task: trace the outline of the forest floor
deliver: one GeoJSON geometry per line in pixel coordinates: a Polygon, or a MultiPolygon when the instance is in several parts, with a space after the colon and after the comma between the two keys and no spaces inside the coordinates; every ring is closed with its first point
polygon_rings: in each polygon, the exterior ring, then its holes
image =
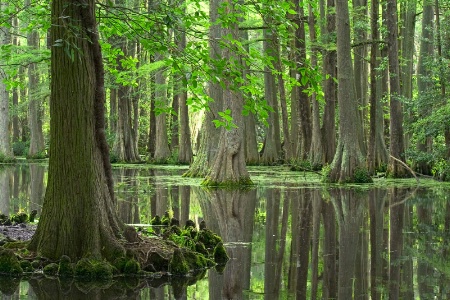
{"type": "Polygon", "coordinates": [[[22,224],[6,225],[0,225],[0,246],[10,241],[27,241],[31,239],[35,232],[37,224],[32,224],[20,223],[22,224]]]}

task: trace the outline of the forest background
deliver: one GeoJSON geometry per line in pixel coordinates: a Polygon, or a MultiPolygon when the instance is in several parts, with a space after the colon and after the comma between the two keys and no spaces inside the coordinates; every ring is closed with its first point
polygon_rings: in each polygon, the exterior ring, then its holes
{"type": "MultiPolygon", "coordinates": [[[[107,111],[107,132],[111,161],[135,163],[142,162],[191,164],[186,175],[205,177],[213,184],[230,181],[247,182],[246,165],[268,165],[288,163],[295,169],[317,170],[324,167],[328,180],[336,182],[367,182],[367,176],[386,171],[393,177],[407,177],[412,171],[450,181],[450,124],[446,85],[448,81],[450,19],[449,2],[445,0],[353,1],[253,1],[199,0],[166,1],[117,0],[98,1],[96,13],[105,68],[107,111]]],[[[50,1],[10,0],[0,2],[0,161],[10,161],[14,156],[47,157],[49,140],[50,47],[61,47],[74,61],[80,51],[69,37],[53,40],[50,34],[50,1]]],[[[68,34],[78,35],[74,27],[68,34]]]]}

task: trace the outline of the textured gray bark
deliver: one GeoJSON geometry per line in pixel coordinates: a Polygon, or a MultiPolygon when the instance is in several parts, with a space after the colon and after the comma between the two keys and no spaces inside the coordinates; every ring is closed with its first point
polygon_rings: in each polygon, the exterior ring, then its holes
{"type": "MultiPolygon", "coordinates": [[[[10,159],[13,155],[10,143],[9,124],[9,94],[7,90],[4,80],[8,78],[4,70],[0,68],[0,158],[10,159]]],[[[9,28],[5,26],[0,26],[0,46],[7,45],[11,43],[9,28]]],[[[8,2],[4,1],[0,1],[0,11],[5,10],[8,2]]],[[[7,63],[0,61],[0,65],[4,65],[7,63]]]]}

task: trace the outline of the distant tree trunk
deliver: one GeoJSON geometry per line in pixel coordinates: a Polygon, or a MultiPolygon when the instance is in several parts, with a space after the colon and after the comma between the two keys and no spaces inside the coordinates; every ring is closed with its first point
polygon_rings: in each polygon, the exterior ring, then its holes
{"type": "Polygon", "coordinates": [[[173,90],[172,103],[172,110],[170,116],[170,128],[171,132],[170,139],[170,148],[173,153],[178,149],[179,145],[179,141],[180,135],[179,131],[180,129],[179,119],[180,109],[180,99],[181,95],[179,93],[182,91],[177,87],[180,86],[180,82],[176,82],[176,78],[171,77],[173,87],[172,92],[173,90]]]}
{"type": "MultiPolygon", "coordinates": [[[[298,109],[300,121],[300,143],[299,148],[297,148],[296,158],[299,160],[306,160],[311,146],[312,133],[311,122],[311,109],[310,100],[308,94],[304,92],[307,87],[305,86],[294,87],[297,89],[296,94],[297,99],[294,101],[298,101],[298,109]]],[[[296,59],[295,59],[297,70],[296,77],[299,82],[301,82],[301,74],[300,69],[307,67],[306,64],[306,42],[305,27],[303,19],[304,17],[304,0],[295,1],[295,9],[297,13],[296,24],[297,26],[295,32],[295,43],[296,59]]]]}
{"type": "MultiPolygon", "coordinates": [[[[311,147],[309,151],[309,158],[308,158],[312,165],[313,169],[320,169],[323,164],[323,152],[322,137],[320,129],[320,109],[318,100],[316,94],[314,93],[311,98],[312,104],[312,132],[311,147]]],[[[316,24],[316,19],[314,10],[311,4],[309,4],[309,16],[308,21],[309,27],[309,31],[311,43],[317,42],[316,37],[316,32],[315,28],[316,24]]],[[[313,50],[311,57],[311,67],[314,69],[317,65],[317,55],[316,50],[313,50]]],[[[321,24],[321,30],[324,30],[324,26],[321,24]]]]}
{"type": "Polygon", "coordinates": [[[11,168],[2,166],[1,168],[0,166],[0,191],[1,189],[0,198],[0,213],[7,215],[11,215],[9,214],[15,212],[10,212],[11,190],[10,183],[10,174],[11,168]]]}
{"type": "MultiPolygon", "coordinates": [[[[134,133],[132,116],[133,110],[132,103],[131,86],[118,82],[117,96],[118,104],[118,115],[115,139],[112,153],[118,161],[131,163],[140,161],[140,157],[137,148],[136,137],[134,133]]],[[[133,44],[131,41],[127,41],[126,37],[123,36],[116,39],[117,47],[121,49],[123,56],[117,57],[117,71],[122,72],[127,72],[127,66],[122,63],[122,60],[135,54],[133,48],[133,44]]],[[[125,0],[116,0],[116,5],[126,7],[125,0]]]]}
{"type": "Polygon", "coordinates": [[[338,96],[340,108],[339,111],[339,140],[337,150],[331,168],[328,180],[331,182],[341,182],[370,181],[370,178],[355,178],[355,172],[365,168],[365,158],[364,158],[360,140],[363,138],[361,128],[361,119],[355,109],[358,105],[355,93],[353,81],[353,74],[350,39],[350,27],[348,6],[348,2],[343,0],[338,0],[336,4],[337,26],[337,51],[338,73],[338,96]]]}
{"type": "MultiPolygon", "coordinates": [[[[156,128],[156,139],[154,159],[157,162],[166,162],[170,156],[171,152],[168,143],[168,138],[167,115],[164,111],[168,103],[167,99],[166,78],[165,73],[163,69],[156,70],[155,79],[155,106],[156,110],[155,114],[156,128]]],[[[155,54],[155,63],[163,59],[163,55],[160,53],[155,54]]]]}
{"type": "MultiPolygon", "coordinates": [[[[331,164],[333,160],[336,150],[336,131],[335,114],[337,98],[336,92],[338,89],[335,80],[337,73],[336,67],[337,63],[336,52],[335,50],[326,50],[323,56],[324,74],[330,78],[324,80],[324,94],[326,103],[324,108],[323,123],[321,131],[322,135],[322,143],[324,150],[324,155],[323,164],[331,164]]],[[[325,7],[324,0],[321,0],[321,18],[326,20],[326,31],[324,31],[324,35],[323,42],[329,44],[336,42],[333,37],[336,29],[335,0],[327,0],[326,10],[327,10],[325,15],[325,7]]]]}
{"type": "MultiPolygon", "coordinates": [[[[20,88],[18,87],[14,87],[12,93],[12,103],[14,110],[12,117],[13,138],[12,141],[17,143],[20,139],[20,129],[19,108],[19,104],[20,88]]],[[[19,39],[17,33],[19,29],[18,18],[13,16],[12,21],[13,25],[12,25],[15,32],[15,33],[12,37],[12,44],[15,46],[19,46],[19,39]]],[[[17,80],[20,81],[19,76],[20,75],[15,75],[17,76],[17,80]]],[[[19,69],[19,74],[20,72],[21,66],[19,69]]]]}
{"type": "Polygon", "coordinates": [[[117,130],[117,89],[112,87],[113,88],[110,88],[110,98],[109,125],[109,131],[114,134],[117,130]]]}
{"type": "MultiPolygon", "coordinates": [[[[183,176],[192,177],[205,177],[210,171],[212,165],[217,154],[219,142],[219,138],[223,129],[217,129],[212,122],[223,108],[223,93],[222,88],[219,83],[211,81],[208,85],[208,96],[214,100],[214,102],[210,102],[206,111],[202,126],[200,138],[199,149],[189,169],[183,176]]],[[[210,1],[210,8],[209,13],[211,25],[209,29],[209,55],[212,60],[214,60],[222,58],[222,50],[219,41],[222,35],[220,25],[216,24],[219,18],[219,9],[221,1],[219,0],[210,1]]]]}
{"type": "MultiPolygon", "coordinates": [[[[41,157],[45,148],[44,139],[42,130],[41,111],[41,100],[39,94],[39,72],[37,63],[30,63],[28,66],[28,96],[29,100],[28,109],[28,119],[30,131],[30,145],[27,157],[32,158],[37,157],[41,157]]],[[[27,36],[27,46],[35,50],[39,50],[39,34],[37,30],[32,30],[27,36]]],[[[27,0],[25,3],[26,6],[31,5],[31,1],[27,0]]]]}
{"type": "MultiPolygon", "coordinates": [[[[400,35],[402,37],[400,40],[400,46],[402,62],[401,69],[401,95],[409,100],[406,102],[412,102],[413,94],[414,62],[415,60],[414,55],[416,54],[415,39],[416,20],[417,14],[416,15],[417,7],[417,0],[411,0],[407,1],[402,1],[400,5],[401,9],[401,19],[400,23],[402,24],[400,35]]],[[[409,148],[411,134],[405,134],[405,149],[409,148]]],[[[412,122],[412,114],[403,116],[407,119],[406,123],[412,122]]]]}
{"type": "MultiPolygon", "coordinates": [[[[3,159],[7,160],[13,157],[12,149],[10,144],[9,123],[9,94],[6,88],[4,81],[7,77],[4,71],[0,69],[0,161],[3,159]]],[[[9,26],[0,26],[0,47],[8,45],[11,43],[10,32],[9,26]]],[[[4,1],[0,1],[0,12],[3,12],[8,6],[8,2],[4,1]]],[[[0,61],[0,65],[6,65],[6,62],[0,61]]]]}
{"type": "MultiPolygon", "coordinates": [[[[423,1],[422,25],[422,29],[419,54],[417,66],[417,79],[418,99],[417,104],[418,118],[421,119],[432,114],[432,105],[430,97],[430,93],[433,88],[430,81],[431,76],[430,59],[433,59],[435,50],[433,41],[434,37],[433,31],[434,29],[434,8],[433,10],[434,3],[427,0],[423,1]]],[[[428,129],[422,128],[419,132],[417,143],[417,150],[422,153],[430,154],[432,150],[432,136],[426,132],[428,129]]],[[[428,160],[418,160],[416,163],[416,168],[418,172],[427,175],[432,175],[432,167],[428,160]]]]}
{"type": "MultiPolygon", "coordinates": [[[[332,200],[339,225],[339,264],[338,287],[338,295],[337,299],[353,299],[353,290],[355,267],[355,262],[358,245],[359,226],[361,222],[365,198],[362,193],[364,192],[346,189],[331,190],[332,200]]],[[[339,12],[336,13],[339,17],[339,12]]]]}
{"type": "MultiPolygon", "coordinates": [[[[278,150],[282,147],[277,145],[277,135],[280,135],[276,128],[276,123],[279,117],[278,112],[277,90],[276,86],[275,77],[272,71],[272,67],[266,65],[264,68],[264,95],[268,105],[275,111],[271,112],[268,112],[268,119],[267,117],[268,126],[265,131],[263,152],[259,162],[266,165],[271,165],[277,162],[279,158],[280,153],[278,150]]],[[[276,41],[276,37],[272,29],[264,29],[263,34],[264,37],[263,46],[264,55],[272,57],[272,59],[276,59],[277,52],[275,48],[276,41]]]]}
{"type": "MultiPolygon", "coordinates": [[[[359,142],[361,143],[360,147],[365,157],[367,153],[367,150],[365,125],[367,114],[367,108],[368,70],[368,65],[366,61],[367,53],[367,45],[363,44],[353,49],[354,55],[354,74],[356,90],[356,96],[359,106],[358,106],[360,122],[359,123],[363,125],[359,129],[363,137],[359,142]]],[[[360,24],[367,24],[368,20],[367,13],[367,0],[352,0],[353,8],[354,40],[355,43],[367,41],[367,30],[360,24]]]]}
{"type": "MultiPolygon", "coordinates": [[[[370,56],[370,63],[371,67],[370,76],[370,112],[368,149],[367,158],[367,166],[368,170],[371,175],[375,174],[376,170],[375,158],[376,150],[376,139],[377,131],[378,127],[376,121],[377,121],[378,105],[377,88],[377,71],[379,63],[377,58],[379,46],[377,43],[372,43],[371,47],[370,56]]],[[[371,5],[371,30],[372,40],[376,40],[379,39],[378,21],[379,17],[379,0],[372,0],[371,5]]]]}
{"type": "MultiPolygon", "coordinates": [[[[248,112],[248,115],[244,116],[244,143],[246,162],[247,165],[258,165],[260,157],[259,155],[256,131],[256,116],[252,112],[248,112]]],[[[244,45],[243,47],[249,52],[249,46],[248,42],[249,38],[248,30],[242,30],[240,36],[244,45]]],[[[247,81],[247,75],[250,71],[250,67],[245,61],[244,64],[243,79],[247,81]]],[[[248,95],[243,94],[245,99],[251,99],[252,95],[248,94],[248,95]]],[[[244,0],[240,0],[239,4],[244,5],[244,0]]]]}
{"type": "Polygon", "coordinates": [[[50,153],[48,182],[42,212],[36,232],[28,247],[42,256],[54,261],[65,255],[75,260],[88,256],[94,258],[112,260],[126,253],[118,240],[124,224],[119,221],[115,208],[113,184],[109,154],[104,129],[104,72],[94,11],[94,1],[70,1],[56,0],[52,2],[51,24],[51,35],[53,42],[70,36],[68,42],[82,52],[75,51],[73,61],[65,52],[63,47],[51,47],[51,88],[50,109],[51,113],[50,130],[50,153]],[[77,28],[77,35],[72,33],[73,28],[77,28]],[[64,20],[61,15],[67,16],[64,20]]]}
{"type": "MultiPolygon", "coordinates": [[[[405,160],[404,153],[403,113],[401,100],[399,99],[400,93],[400,76],[398,52],[398,31],[397,0],[387,0],[387,6],[386,10],[387,16],[386,20],[388,35],[387,39],[388,45],[389,73],[390,91],[390,156],[403,161],[405,160]]],[[[388,172],[393,178],[404,177],[406,174],[406,170],[399,162],[392,158],[389,159],[388,172]]]]}
{"type": "MultiPolygon", "coordinates": [[[[218,152],[212,165],[211,170],[204,180],[204,185],[244,185],[251,184],[250,177],[246,167],[243,140],[243,118],[242,114],[244,101],[243,97],[236,81],[230,73],[223,81],[224,86],[223,95],[224,111],[228,109],[231,111],[232,121],[236,126],[222,131],[220,136],[218,152]]],[[[231,64],[230,68],[236,70],[242,70],[242,63],[240,59],[232,50],[231,45],[224,40],[225,46],[222,53],[222,57],[231,64]]],[[[222,30],[223,36],[230,36],[237,41],[238,37],[238,25],[235,23],[226,25],[222,30]]],[[[224,13],[231,14],[235,12],[235,6],[231,0],[225,0],[222,5],[225,6],[224,13]]],[[[241,77],[243,72],[239,72],[241,77]]]]}
{"type": "MultiPolygon", "coordinates": [[[[189,124],[189,116],[187,102],[187,92],[185,84],[183,84],[181,79],[177,87],[179,106],[179,140],[178,163],[189,164],[192,162],[193,156],[190,127],[189,124]]],[[[179,31],[175,31],[175,40],[178,46],[180,52],[184,51],[186,44],[186,36],[185,29],[181,28],[179,31]]],[[[184,0],[182,0],[179,4],[182,8],[186,5],[184,0]]],[[[181,74],[181,76],[185,76],[185,74],[181,74]]]]}
{"type": "Polygon", "coordinates": [[[148,145],[148,150],[149,156],[152,160],[154,157],[156,145],[156,127],[155,100],[155,86],[153,81],[150,88],[151,92],[150,91],[151,96],[150,103],[149,120],[149,124],[148,145]]]}

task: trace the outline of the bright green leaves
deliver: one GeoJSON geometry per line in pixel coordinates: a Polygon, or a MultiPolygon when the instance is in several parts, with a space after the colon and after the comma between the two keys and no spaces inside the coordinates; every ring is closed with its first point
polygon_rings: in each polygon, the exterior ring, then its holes
{"type": "Polygon", "coordinates": [[[233,128],[237,128],[237,127],[233,122],[232,123],[233,119],[231,115],[231,110],[229,109],[226,110],[221,112],[218,112],[220,119],[213,120],[214,125],[215,123],[216,128],[220,127],[224,127],[225,129],[229,130],[233,128]]]}

